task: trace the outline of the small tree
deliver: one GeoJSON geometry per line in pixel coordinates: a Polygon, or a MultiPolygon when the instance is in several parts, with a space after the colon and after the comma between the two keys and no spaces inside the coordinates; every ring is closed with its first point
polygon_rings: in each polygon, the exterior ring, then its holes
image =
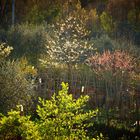
{"type": "Polygon", "coordinates": [[[48,57],[55,62],[70,65],[74,64],[74,65],[80,62],[83,62],[88,55],[91,54],[94,49],[92,45],[88,39],[89,31],[87,31],[83,22],[75,17],[71,15],[69,15],[62,21],[61,21],[54,26],[49,27],[47,38],[48,41],[46,45],[48,57]]]}
{"type": "MultiPolygon", "coordinates": [[[[89,33],[86,29],[85,27],[85,23],[81,20],[70,14],[65,19],[59,22],[55,25],[50,27],[48,31],[47,37],[46,52],[48,57],[47,59],[49,62],[53,62],[58,64],[62,64],[65,65],[68,70],[67,79],[68,83],[69,82],[70,88],[71,90],[71,86],[72,82],[71,80],[72,74],[72,70],[76,64],[78,64],[84,62],[85,59],[92,54],[94,50],[93,46],[90,42],[88,38],[89,33]]],[[[46,63],[46,60],[45,61],[41,61],[46,63]]]]}
{"type": "Polygon", "coordinates": [[[62,139],[86,139],[86,128],[94,123],[90,123],[90,119],[92,119],[97,114],[97,110],[93,111],[88,111],[85,109],[86,103],[87,102],[89,97],[87,96],[82,96],[78,99],[73,99],[72,95],[70,94],[68,94],[68,84],[66,84],[62,83],[62,89],[63,90],[59,91],[58,95],[54,94],[51,99],[52,100],[44,100],[40,98],[39,99],[40,105],[38,105],[37,110],[37,112],[40,118],[40,130],[43,138],[46,139],[54,139],[57,137],[58,139],[58,137],[62,139]]]}
{"type": "MultiPolygon", "coordinates": [[[[105,51],[101,54],[98,53],[93,56],[87,60],[87,63],[92,69],[101,79],[105,81],[105,85],[104,89],[105,93],[104,97],[105,101],[105,105],[107,116],[108,122],[109,124],[108,111],[109,113],[109,108],[112,108],[112,106],[109,106],[109,105],[112,101],[114,106],[116,102],[121,112],[121,117],[125,115],[124,114],[122,107],[123,99],[124,92],[127,92],[129,83],[130,75],[130,74],[133,70],[134,66],[134,58],[128,53],[124,51],[116,50],[114,52],[110,52],[109,50],[107,51],[105,51]]],[[[125,94],[128,98],[128,94],[129,93],[125,94]]]]}

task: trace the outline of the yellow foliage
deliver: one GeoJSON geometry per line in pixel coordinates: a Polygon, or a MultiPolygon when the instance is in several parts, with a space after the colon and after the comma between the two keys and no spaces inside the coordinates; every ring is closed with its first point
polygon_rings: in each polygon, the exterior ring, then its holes
{"type": "Polygon", "coordinates": [[[10,54],[11,50],[13,50],[13,48],[7,45],[5,44],[7,43],[3,43],[1,44],[0,45],[0,60],[6,57],[10,54]]]}
{"type": "Polygon", "coordinates": [[[24,57],[20,59],[19,63],[21,70],[24,74],[29,74],[35,76],[37,74],[37,70],[33,67],[35,66],[33,66],[29,64],[28,65],[28,60],[24,57]]]}
{"type": "Polygon", "coordinates": [[[132,84],[134,88],[138,87],[140,82],[140,73],[131,72],[133,73],[130,74],[131,78],[131,84],[132,84]]]}

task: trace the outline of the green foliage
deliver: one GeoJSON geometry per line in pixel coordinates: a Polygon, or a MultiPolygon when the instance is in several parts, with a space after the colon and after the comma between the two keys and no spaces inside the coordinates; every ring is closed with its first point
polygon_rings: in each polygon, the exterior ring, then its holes
{"type": "Polygon", "coordinates": [[[89,122],[91,118],[92,118],[97,115],[97,110],[93,111],[86,111],[85,107],[86,103],[87,102],[89,97],[87,96],[82,96],[76,100],[75,98],[74,100],[71,94],[68,94],[68,84],[66,84],[62,83],[62,89],[63,90],[59,91],[58,95],[54,94],[51,99],[52,100],[44,100],[40,98],[39,97],[39,101],[41,105],[38,105],[37,110],[38,114],[40,118],[40,125],[39,125],[42,136],[44,139],[48,139],[50,138],[55,139],[55,137],[62,137],[66,139],[88,139],[88,137],[86,135],[86,128],[92,125],[94,123],[89,122]]]}
{"type": "Polygon", "coordinates": [[[0,64],[0,108],[2,112],[7,112],[10,108],[14,108],[16,104],[21,103],[26,104],[28,106],[31,100],[31,98],[34,94],[32,93],[34,93],[32,89],[31,81],[27,79],[28,73],[24,74],[26,73],[20,68],[20,66],[19,62],[13,61],[14,62],[6,61],[8,62],[4,61],[0,64]]]}
{"type": "Polygon", "coordinates": [[[92,41],[94,45],[97,49],[97,51],[102,53],[104,50],[111,50],[109,51],[114,50],[117,48],[117,44],[116,41],[115,41],[108,36],[109,35],[104,34],[99,37],[93,38],[92,37],[92,41]]]}
{"type": "Polygon", "coordinates": [[[140,68],[140,60],[139,60],[135,62],[135,66],[136,66],[135,69],[133,72],[131,72],[130,77],[131,77],[130,85],[132,86],[132,89],[139,89],[139,83],[140,83],[140,72],[139,72],[139,68],[140,68]],[[137,66],[136,66],[137,65],[137,66]]]}
{"type": "Polygon", "coordinates": [[[19,66],[22,72],[25,76],[36,76],[37,74],[37,69],[34,68],[34,66],[30,65],[27,59],[28,58],[26,58],[22,57],[24,58],[19,59],[18,64],[19,62],[19,66]]]}
{"type": "Polygon", "coordinates": [[[62,7],[57,4],[54,5],[50,6],[48,10],[46,12],[44,9],[44,14],[46,18],[45,18],[48,23],[51,23],[57,21],[57,18],[58,20],[61,14],[61,10],[63,10],[60,8],[62,7]]]}
{"type": "MultiPolygon", "coordinates": [[[[92,139],[94,140],[105,140],[104,136],[103,136],[101,132],[100,135],[95,138],[92,139]]],[[[107,138],[105,139],[107,140],[107,138]]]]}
{"type": "MultiPolygon", "coordinates": [[[[89,12],[88,18],[89,16],[88,21],[88,25],[87,25],[90,29],[92,34],[93,31],[93,33],[102,31],[101,30],[101,27],[99,23],[99,16],[98,16],[96,8],[95,9],[91,9],[89,12]]],[[[86,14],[87,14],[87,13],[86,12],[86,14]]]]}
{"type": "Polygon", "coordinates": [[[27,24],[23,24],[21,25],[16,25],[15,27],[11,27],[6,33],[5,41],[6,39],[8,43],[9,44],[14,47],[12,48],[14,49],[10,55],[13,58],[17,58],[15,59],[22,57],[26,57],[29,62],[35,65],[37,65],[37,63],[41,53],[43,52],[46,40],[46,32],[45,30],[46,26],[44,25],[39,25],[27,24]]]}
{"type": "Polygon", "coordinates": [[[19,139],[34,140],[34,139],[39,140],[41,140],[41,138],[38,131],[38,127],[34,122],[30,121],[30,117],[28,116],[20,116],[20,112],[16,111],[10,111],[9,113],[8,111],[8,116],[3,116],[0,121],[0,139],[6,139],[4,140],[15,139],[13,140],[19,139]]]}
{"type": "Polygon", "coordinates": [[[113,23],[114,24],[111,16],[105,12],[104,11],[100,17],[101,23],[101,24],[103,28],[106,32],[110,32],[113,31],[113,25],[114,27],[113,23]]]}
{"type": "Polygon", "coordinates": [[[140,18],[140,16],[138,16],[140,12],[139,10],[138,12],[139,9],[138,7],[138,9],[134,9],[130,10],[127,16],[129,24],[133,27],[133,30],[137,32],[138,31],[139,33],[140,29],[138,25],[140,24],[140,20],[139,22],[140,18]]]}
{"type": "MultiPolygon", "coordinates": [[[[56,20],[60,15],[62,11],[61,12],[62,6],[60,3],[60,0],[59,2],[57,1],[52,1],[54,2],[43,0],[34,2],[29,2],[27,3],[31,6],[27,7],[27,11],[28,11],[24,16],[24,21],[35,24],[45,23],[43,22],[52,23],[53,21],[57,21],[56,20]]],[[[65,3],[64,1],[63,5],[65,3]]]]}
{"type": "Polygon", "coordinates": [[[0,111],[4,113],[11,108],[13,108],[19,103],[25,105],[25,103],[28,109],[28,106],[31,102],[31,97],[35,96],[32,86],[31,79],[28,78],[28,77],[36,75],[36,71],[33,66],[29,65],[27,60],[21,59],[20,61],[18,60],[13,61],[7,60],[4,58],[9,55],[9,54],[12,49],[12,47],[6,47],[6,45],[5,44],[1,44],[0,47],[0,111]]]}
{"type": "Polygon", "coordinates": [[[29,140],[33,139],[40,140],[69,139],[90,139],[87,135],[87,128],[91,126],[93,126],[93,122],[90,120],[97,115],[98,110],[87,110],[86,108],[86,104],[88,100],[89,96],[81,96],[81,97],[77,99],[73,99],[72,95],[68,93],[68,84],[62,83],[62,90],[59,91],[58,95],[54,94],[51,99],[52,100],[46,100],[39,98],[39,103],[41,104],[37,106],[37,113],[39,117],[39,119],[34,122],[30,120],[30,116],[21,116],[19,111],[12,111],[8,112],[8,116],[5,116],[1,115],[0,126],[0,138],[8,140],[9,139],[25,139],[29,140]]]}
{"type": "Polygon", "coordinates": [[[34,5],[30,11],[26,16],[26,21],[28,21],[29,23],[40,24],[38,23],[43,23],[45,20],[45,16],[43,11],[41,11],[37,5],[34,5]]]}

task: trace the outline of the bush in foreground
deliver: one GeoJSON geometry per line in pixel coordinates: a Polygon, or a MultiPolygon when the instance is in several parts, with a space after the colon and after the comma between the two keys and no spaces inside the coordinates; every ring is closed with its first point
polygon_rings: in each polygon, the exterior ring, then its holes
{"type": "Polygon", "coordinates": [[[68,93],[68,84],[66,84],[62,83],[62,90],[58,91],[58,95],[54,94],[51,99],[52,100],[46,100],[39,98],[39,103],[40,103],[37,107],[37,113],[40,119],[36,119],[36,122],[32,121],[31,121],[29,116],[20,116],[20,112],[14,111],[8,112],[8,116],[3,116],[0,121],[0,138],[3,139],[37,139],[48,140],[53,139],[51,140],[60,139],[90,139],[87,135],[87,130],[86,130],[88,127],[93,125],[93,121],[92,123],[91,120],[97,114],[98,110],[92,111],[94,110],[90,110],[90,111],[85,108],[89,97],[87,96],[81,96],[81,97],[77,99],[73,99],[72,95],[68,93]]]}

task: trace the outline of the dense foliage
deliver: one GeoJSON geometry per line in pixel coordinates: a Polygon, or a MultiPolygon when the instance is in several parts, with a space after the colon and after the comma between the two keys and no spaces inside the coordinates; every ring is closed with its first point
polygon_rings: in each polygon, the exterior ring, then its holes
{"type": "Polygon", "coordinates": [[[55,22],[60,19],[64,18],[65,15],[72,11],[77,9],[77,7],[82,7],[80,9],[78,8],[77,15],[79,14],[82,17],[86,13],[88,18],[87,23],[87,27],[91,27],[91,29],[93,32],[98,32],[102,31],[117,37],[123,37],[128,40],[130,39],[135,42],[139,44],[139,40],[138,40],[140,33],[140,27],[139,29],[140,21],[140,4],[139,0],[117,0],[119,1],[111,0],[86,0],[88,1],[80,0],[65,0],[65,2],[61,0],[54,0],[53,2],[48,0],[44,0],[36,1],[33,0],[29,1],[18,1],[2,0],[0,3],[0,17],[1,25],[3,26],[7,26],[11,24],[12,22],[12,17],[11,17],[13,10],[12,11],[12,2],[16,2],[13,5],[15,5],[15,23],[27,22],[37,24],[39,24],[43,22],[47,22],[50,23],[55,22]],[[80,12],[84,10],[84,12],[80,12]]]}
{"type": "Polygon", "coordinates": [[[2,116],[0,122],[0,138],[3,139],[26,139],[35,139],[39,140],[39,139],[43,140],[58,139],[89,139],[89,136],[87,136],[87,128],[93,125],[93,121],[90,121],[97,115],[98,111],[98,110],[92,111],[94,110],[86,110],[86,104],[88,100],[89,96],[82,96],[77,99],[72,98],[72,94],[68,94],[68,84],[62,83],[62,90],[59,91],[57,96],[55,93],[50,100],[46,100],[39,98],[39,105],[37,106],[37,110],[36,110],[39,117],[36,121],[31,121],[30,116],[20,116],[20,112],[18,111],[14,111],[8,112],[8,116],[2,116]]]}
{"type": "Polygon", "coordinates": [[[138,135],[140,130],[140,47],[140,0],[52,0],[24,0],[20,1],[16,0],[1,0],[0,3],[0,112],[5,114],[9,112],[7,116],[0,117],[0,139],[90,139],[94,137],[97,139],[126,139],[135,140],[139,139],[138,135]],[[15,109],[17,105],[24,105],[24,117],[17,111],[10,111],[11,108],[15,109]],[[62,84],[63,88],[60,91],[60,85],[63,81],[69,84],[69,89],[67,84],[62,84]],[[98,111],[88,111],[96,108],[99,110],[96,117],[94,115],[98,111]]]}
{"type": "Polygon", "coordinates": [[[16,107],[17,104],[26,104],[28,109],[29,106],[27,105],[31,104],[31,98],[36,96],[35,95],[34,92],[31,85],[32,85],[31,81],[28,77],[36,74],[36,70],[30,65],[28,63],[25,59],[23,59],[15,61],[6,60],[6,58],[10,53],[10,52],[13,48],[8,46],[5,44],[1,44],[0,47],[0,87],[0,111],[4,113],[8,110],[12,108],[16,107]]]}

